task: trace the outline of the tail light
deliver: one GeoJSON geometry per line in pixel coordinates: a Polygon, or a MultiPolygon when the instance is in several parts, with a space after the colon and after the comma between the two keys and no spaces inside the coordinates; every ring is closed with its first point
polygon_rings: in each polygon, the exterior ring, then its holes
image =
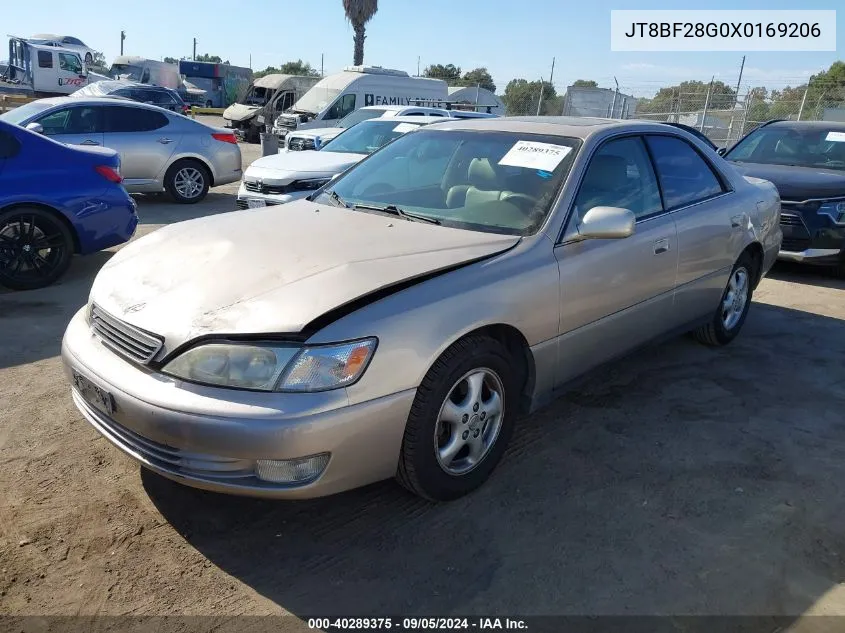
{"type": "Polygon", "coordinates": [[[237,144],[237,139],[233,133],[213,133],[212,136],[214,139],[219,141],[233,144],[237,144]]]}
{"type": "Polygon", "coordinates": [[[191,107],[186,104],[183,104],[182,107],[182,111],[185,116],[191,112],[191,107]]]}
{"type": "Polygon", "coordinates": [[[94,166],[96,171],[107,180],[113,183],[119,184],[123,180],[120,174],[119,170],[109,166],[103,165],[94,166]]]}

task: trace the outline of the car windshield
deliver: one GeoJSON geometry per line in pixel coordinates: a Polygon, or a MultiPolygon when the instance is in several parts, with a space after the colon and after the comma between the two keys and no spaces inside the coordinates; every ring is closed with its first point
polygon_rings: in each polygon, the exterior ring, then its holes
{"type": "Polygon", "coordinates": [[[81,88],[73,92],[70,96],[77,97],[108,95],[122,88],[126,88],[126,84],[115,81],[97,81],[81,88]]]}
{"type": "Polygon", "coordinates": [[[250,87],[245,96],[240,103],[244,105],[255,105],[262,106],[266,105],[274,93],[273,89],[253,85],[250,87]]]}
{"type": "Polygon", "coordinates": [[[362,122],[335,137],[323,145],[321,149],[331,152],[365,154],[369,154],[402,135],[421,126],[417,123],[398,122],[391,119],[379,119],[362,122]]]}
{"type": "Polygon", "coordinates": [[[845,170],[845,127],[835,130],[821,126],[806,127],[773,125],[761,128],[751,133],[728,152],[725,157],[732,161],[845,170]]]}
{"type": "Polygon", "coordinates": [[[338,127],[346,129],[353,126],[360,122],[371,119],[380,117],[384,114],[385,110],[375,109],[360,109],[344,117],[338,124],[338,127]]]}
{"type": "Polygon", "coordinates": [[[321,112],[331,104],[342,91],[338,89],[326,88],[314,86],[299,99],[292,107],[292,111],[313,114],[317,114],[321,112]]]}
{"type": "Polygon", "coordinates": [[[0,115],[0,119],[8,123],[18,125],[56,104],[36,101],[12,109],[0,115]]]}
{"type": "MultiPolygon", "coordinates": [[[[505,132],[423,129],[399,138],[349,170],[317,194],[315,201],[327,204],[342,205],[362,212],[401,211],[433,220],[443,225],[485,232],[519,235],[533,234],[541,227],[548,215],[561,184],[567,176],[580,143],[577,138],[505,132]]],[[[357,127],[340,136],[351,134],[357,127]]]]}
{"type": "Polygon", "coordinates": [[[143,67],[141,66],[126,64],[112,64],[110,71],[110,76],[115,79],[128,79],[134,81],[141,81],[143,71],[143,67]]]}

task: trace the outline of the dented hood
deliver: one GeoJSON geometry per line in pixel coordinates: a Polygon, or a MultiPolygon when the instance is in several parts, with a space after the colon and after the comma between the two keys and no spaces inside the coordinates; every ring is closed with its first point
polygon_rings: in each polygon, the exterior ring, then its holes
{"type": "Polygon", "coordinates": [[[507,250],[519,241],[519,237],[477,232],[408,221],[398,218],[300,201],[289,204],[229,213],[172,224],[124,246],[102,269],[95,280],[90,297],[104,310],[137,327],[164,336],[167,350],[203,334],[297,333],[317,317],[358,298],[400,282],[507,250]]]}
{"type": "Polygon", "coordinates": [[[261,106],[253,105],[247,105],[238,103],[234,103],[225,109],[223,115],[223,119],[238,122],[243,121],[253,117],[262,109],[261,106]]]}

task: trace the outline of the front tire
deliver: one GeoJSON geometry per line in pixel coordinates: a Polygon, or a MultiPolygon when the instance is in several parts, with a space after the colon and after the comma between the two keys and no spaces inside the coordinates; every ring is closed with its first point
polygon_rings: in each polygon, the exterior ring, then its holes
{"type": "Polygon", "coordinates": [[[450,346],[430,369],[417,391],[406,426],[396,478],[401,485],[421,497],[435,501],[445,501],[458,498],[474,490],[487,480],[503,455],[513,431],[520,384],[515,362],[506,348],[496,340],[480,335],[471,335],[450,346]]]}
{"type": "Polygon", "coordinates": [[[182,160],[171,166],[166,173],[164,182],[166,190],[174,201],[181,204],[195,204],[205,198],[210,186],[210,174],[203,164],[193,160],[182,160]]]}
{"type": "Polygon", "coordinates": [[[13,290],[31,290],[49,286],[61,277],[70,265],[74,250],[74,241],[71,232],[62,220],[54,214],[43,209],[21,207],[0,213],[0,285],[13,290]]]}
{"type": "Polygon", "coordinates": [[[717,309],[710,322],[693,331],[693,336],[701,343],[711,346],[723,346],[731,342],[739,333],[746,319],[753,295],[754,280],[756,279],[756,265],[754,259],[747,253],[743,253],[733,267],[728,282],[717,309]]]}

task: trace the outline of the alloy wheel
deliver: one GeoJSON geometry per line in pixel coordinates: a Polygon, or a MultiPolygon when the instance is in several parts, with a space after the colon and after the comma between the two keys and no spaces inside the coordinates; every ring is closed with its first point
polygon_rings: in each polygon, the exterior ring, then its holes
{"type": "Polygon", "coordinates": [[[504,387],[501,379],[492,369],[478,368],[468,372],[453,385],[440,409],[435,427],[435,453],[439,466],[449,475],[463,475],[471,471],[483,461],[498,438],[504,414],[504,387]]]}
{"type": "Polygon", "coordinates": [[[5,218],[0,228],[0,276],[15,281],[34,281],[50,278],[62,264],[68,245],[62,232],[55,222],[41,216],[21,214],[5,218]]]}
{"type": "Polygon", "coordinates": [[[204,188],[204,176],[199,170],[193,167],[182,167],[176,174],[174,180],[174,187],[179,195],[186,199],[191,199],[195,198],[201,194],[204,188]]]}
{"type": "Polygon", "coordinates": [[[747,304],[749,293],[749,275],[747,270],[743,267],[738,267],[732,272],[721,306],[721,312],[722,324],[726,330],[732,330],[740,320],[747,304]]]}

